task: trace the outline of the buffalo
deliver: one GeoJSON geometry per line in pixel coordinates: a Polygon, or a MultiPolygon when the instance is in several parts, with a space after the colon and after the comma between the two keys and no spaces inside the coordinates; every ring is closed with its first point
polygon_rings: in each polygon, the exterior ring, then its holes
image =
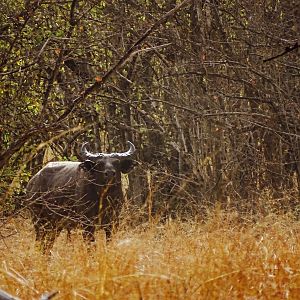
{"type": "Polygon", "coordinates": [[[121,182],[121,173],[127,173],[133,169],[135,163],[132,157],[136,149],[134,145],[128,141],[129,150],[122,153],[92,153],[87,150],[87,143],[84,143],[81,148],[81,162],[66,161],[50,162],[35,175],[32,178],[27,185],[28,203],[36,235],[36,241],[39,242],[44,253],[50,251],[54,243],[55,239],[64,228],[69,232],[76,227],[81,226],[83,230],[83,237],[86,241],[93,242],[95,239],[95,227],[98,223],[101,228],[105,230],[106,237],[110,238],[113,227],[117,225],[119,216],[124,200],[121,182]]]}

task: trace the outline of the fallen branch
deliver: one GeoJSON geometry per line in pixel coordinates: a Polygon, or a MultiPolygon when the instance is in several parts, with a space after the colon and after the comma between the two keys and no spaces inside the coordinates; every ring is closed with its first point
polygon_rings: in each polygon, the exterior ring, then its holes
{"type": "MultiPolygon", "coordinates": [[[[0,290],[0,300],[20,300],[20,298],[13,296],[10,294],[2,290],[0,290]]],[[[41,296],[40,300],[49,300],[56,296],[58,293],[58,291],[53,291],[55,292],[46,293],[41,296]]]]}
{"type": "Polygon", "coordinates": [[[0,290],[0,300],[20,300],[20,299],[9,294],[4,291],[0,290]]]}

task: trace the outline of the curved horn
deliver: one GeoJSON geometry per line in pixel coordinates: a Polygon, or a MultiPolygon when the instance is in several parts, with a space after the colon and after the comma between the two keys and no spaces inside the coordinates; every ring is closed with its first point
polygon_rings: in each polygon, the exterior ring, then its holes
{"type": "Polygon", "coordinates": [[[127,157],[133,155],[136,150],[135,146],[134,145],[134,144],[129,141],[127,141],[127,143],[129,146],[129,150],[125,152],[121,153],[114,153],[110,154],[113,156],[122,157],[127,157]]]}
{"type": "Polygon", "coordinates": [[[81,151],[81,155],[82,155],[84,159],[91,158],[95,158],[101,156],[100,154],[96,153],[92,153],[87,150],[87,148],[88,142],[86,142],[82,144],[81,151]]]}
{"type": "Polygon", "coordinates": [[[104,157],[125,158],[130,156],[133,155],[136,150],[134,144],[129,141],[127,141],[127,143],[129,146],[129,150],[125,152],[119,153],[92,153],[87,150],[87,148],[88,142],[83,143],[82,147],[81,148],[81,155],[82,155],[84,159],[88,159],[104,157]]]}
{"type": "Polygon", "coordinates": [[[135,146],[129,141],[127,141],[127,143],[129,146],[129,150],[125,152],[119,153],[116,152],[107,154],[108,153],[100,153],[98,154],[99,156],[115,158],[125,158],[131,156],[136,150],[135,146]]]}

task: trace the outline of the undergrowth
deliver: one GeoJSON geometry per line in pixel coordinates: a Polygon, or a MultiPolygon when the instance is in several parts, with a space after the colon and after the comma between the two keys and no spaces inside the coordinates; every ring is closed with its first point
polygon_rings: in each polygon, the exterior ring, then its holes
{"type": "Polygon", "coordinates": [[[237,212],[226,212],[217,208],[209,212],[205,221],[194,220],[186,221],[172,220],[162,223],[156,219],[135,227],[123,224],[120,230],[115,233],[111,242],[105,243],[103,232],[98,231],[96,246],[88,249],[84,243],[79,230],[72,233],[71,241],[67,241],[66,233],[61,234],[55,244],[50,257],[43,256],[35,247],[33,228],[29,220],[18,218],[9,219],[1,229],[0,258],[0,288],[22,299],[38,299],[44,292],[59,291],[55,299],[249,299],[297,299],[300,292],[300,245],[299,241],[300,223],[289,215],[270,214],[259,218],[241,218],[237,212]]]}

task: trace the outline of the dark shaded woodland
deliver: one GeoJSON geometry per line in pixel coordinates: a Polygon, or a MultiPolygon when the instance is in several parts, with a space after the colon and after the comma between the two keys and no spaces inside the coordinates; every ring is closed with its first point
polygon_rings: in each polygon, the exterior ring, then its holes
{"type": "Polygon", "coordinates": [[[259,198],[268,195],[280,206],[297,207],[300,185],[300,60],[299,54],[300,6],[299,1],[221,1],[213,0],[167,1],[31,0],[2,0],[0,6],[0,174],[1,209],[7,210],[19,206],[14,202],[21,197],[28,179],[49,160],[77,160],[80,144],[89,140],[92,151],[124,151],[128,139],[137,146],[137,167],[129,176],[128,198],[138,206],[147,206],[149,211],[163,215],[186,208],[201,209],[217,201],[226,207],[255,210],[259,198]]]}

